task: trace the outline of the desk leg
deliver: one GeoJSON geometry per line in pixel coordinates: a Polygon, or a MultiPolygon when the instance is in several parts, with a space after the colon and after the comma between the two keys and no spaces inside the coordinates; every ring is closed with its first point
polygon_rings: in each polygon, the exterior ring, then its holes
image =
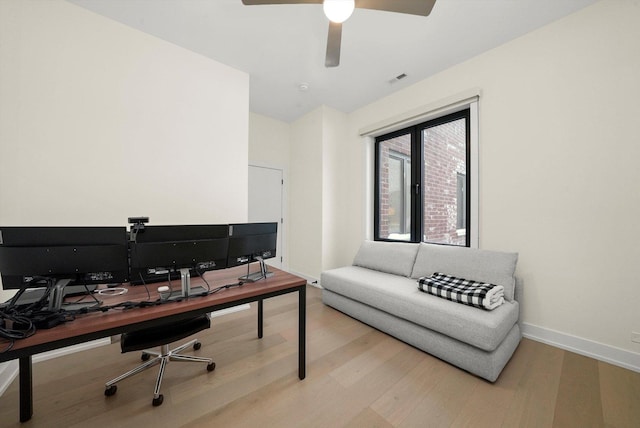
{"type": "Polygon", "coordinates": [[[29,356],[19,358],[19,367],[20,413],[20,422],[25,422],[31,419],[33,411],[32,382],[32,357],[29,356]]]}
{"type": "Polygon", "coordinates": [[[258,301],[258,309],[257,307],[258,313],[258,338],[262,338],[263,336],[263,300],[261,299],[259,300],[258,301]]]}
{"type": "Polygon", "coordinates": [[[299,344],[299,348],[298,352],[299,358],[299,379],[302,380],[306,378],[306,285],[299,288],[299,336],[298,340],[299,344]]]}

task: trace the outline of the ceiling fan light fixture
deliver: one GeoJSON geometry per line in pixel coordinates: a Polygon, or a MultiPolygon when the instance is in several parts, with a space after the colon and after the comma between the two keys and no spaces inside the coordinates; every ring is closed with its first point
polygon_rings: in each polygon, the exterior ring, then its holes
{"type": "Polygon", "coordinates": [[[335,23],[341,23],[345,21],[350,17],[354,10],[355,6],[355,0],[323,0],[323,9],[326,16],[329,20],[335,23]]]}

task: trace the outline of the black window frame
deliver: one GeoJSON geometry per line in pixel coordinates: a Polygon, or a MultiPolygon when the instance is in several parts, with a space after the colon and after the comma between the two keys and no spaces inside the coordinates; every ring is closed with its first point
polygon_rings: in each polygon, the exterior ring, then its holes
{"type": "MultiPolygon", "coordinates": [[[[379,241],[418,243],[422,242],[424,219],[424,201],[422,185],[424,181],[424,143],[422,138],[424,130],[433,127],[461,119],[465,120],[465,176],[466,181],[465,210],[466,229],[464,246],[471,247],[471,202],[472,196],[471,175],[471,108],[467,108],[379,136],[375,137],[374,152],[374,240],[379,241]],[[385,238],[380,238],[380,161],[380,143],[404,135],[409,135],[411,140],[411,213],[410,241],[385,238]]],[[[453,244],[439,243],[443,245],[455,245],[453,244]]]]}
{"type": "Polygon", "coordinates": [[[457,179],[456,192],[457,210],[456,227],[459,229],[465,228],[466,229],[468,221],[468,199],[467,195],[468,191],[468,174],[463,174],[458,172],[456,179],[457,179]],[[465,182],[463,186],[460,185],[461,182],[465,182]]]}
{"type": "MultiPolygon", "coordinates": [[[[403,181],[402,185],[404,188],[405,182],[405,178],[407,174],[407,168],[409,177],[411,176],[412,169],[411,164],[411,160],[410,156],[404,154],[390,149],[389,154],[389,158],[397,160],[401,162],[401,167],[403,174],[403,181]]],[[[403,210],[400,222],[400,227],[403,231],[407,229],[406,220],[406,216],[404,210],[406,206],[408,196],[410,200],[411,192],[407,195],[403,194],[402,203],[403,210]]],[[[412,204],[409,200],[409,212],[411,209],[412,204]]],[[[410,215],[411,219],[414,216],[410,215]]],[[[412,180],[410,177],[410,183],[412,180]]]]}

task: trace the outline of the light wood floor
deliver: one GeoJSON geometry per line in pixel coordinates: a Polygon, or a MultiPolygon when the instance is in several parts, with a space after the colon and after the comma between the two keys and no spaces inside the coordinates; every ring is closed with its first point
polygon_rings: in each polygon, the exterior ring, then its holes
{"type": "Polygon", "coordinates": [[[0,399],[0,427],[262,427],[559,427],[640,427],[640,374],[525,339],[495,384],[491,384],[413,348],[323,305],[319,289],[309,287],[307,314],[307,378],[300,382],[297,377],[297,296],[282,296],[265,301],[265,336],[260,341],[256,337],[256,308],[214,319],[213,329],[198,335],[204,344],[197,354],[212,356],[217,364],[216,371],[208,373],[202,364],[169,363],[163,385],[164,405],[152,408],[151,401],[156,369],[122,382],[115,397],[104,397],[104,382],[139,363],[138,353],[120,354],[118,344],[98,348],[34,364],[34,417],[25,424],[18,423],[18,389],[16,380],[0,399]]]}

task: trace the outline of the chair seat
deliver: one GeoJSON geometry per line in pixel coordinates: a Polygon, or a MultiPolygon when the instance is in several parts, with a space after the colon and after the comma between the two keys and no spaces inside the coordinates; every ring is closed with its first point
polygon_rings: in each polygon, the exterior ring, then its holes
{"type": "Polygon", "coordinates": [[[121,347],[122,353],[134,351],[138,351],[168,344],[185,338],[210,327],[210,320],[207,314],[177,322],[173,322],[153,327],[122,334],[121,339],[121,347]]]}

